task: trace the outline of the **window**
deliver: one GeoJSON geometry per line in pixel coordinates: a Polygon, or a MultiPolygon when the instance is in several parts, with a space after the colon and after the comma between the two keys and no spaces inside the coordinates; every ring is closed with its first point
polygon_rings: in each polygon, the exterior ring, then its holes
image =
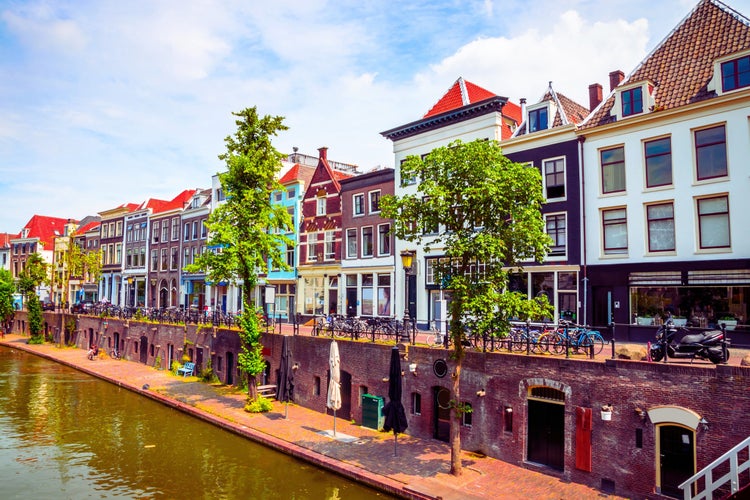
{"type": "Polygon", "coordinates": [[[199,231],[198,224],[200,223],[197,221],[193,221],[192,226],[192,239],[194,240],[198,239],[199,231]]]}
{"type": "Polygon", "coordinates": [[[721,125],[714,127],[695,131],[696,164],[697,170],[697,180],[702,180],[720,177],[727,175],[727,162],[726,147],[725,126],[721,125]]]}
{"type": "Polygon", "coordinates": [[[128,268],[132,267],[132,249],[128,249],[127,251],[126,258],[126,268],[128,268]]]}
{"type": "Polygon", "coordinates": [[[158,251],[156,250],[151,250],[151,271],[158,271],[158,251]]]}
{"type": "Polygon", "coordinates": [[[389,274],[377,274],[377,284],[378,288],[377,292],[378,310],[378,315],[383,316],[391,316],[391,307],[390,292],[391,278],[389,274]]]}
{"type": "Polygon", "coordinates": [[[566,214],[550,214],[545,217],[546,232],[552,240],[549,252],[549,256],[564,256],[566,253],[566,214]]]}
{"type": "Polygon", "coordinates": [[[471,404],[465,401],[463,404],[464,409],[461,413],[462,423],[463,426],[470,427],[472,426],[472,415],[473,413],[471,404]]]}
{"type": "Polygon", "coordinates": [[[183,267],[185,267],[190,264],[190,248],[185,246],[184,250],[183,261],[183,267]]]}
{"type": "Polygon", "coordinates": [[[746,87],[750,85],[750,56],[745,56],[740,58],[722,63],[721,68],[722,87],[724,92],[746,87]]]}
{"type": "Polygon", "coordinates": [[[546,199],[565,198],[565,162],[564,157],[552,160],[543,161],[545,191],[546,199]]]}
{"type": "Polygon", "coordinates": [[[295,188],[291,188],[287,190],[287,199],[290,200],[294,199],[296,195],[296,191],[295,188]]]}
{"type": "Polygon", "coordinates": [[[369,203],[370,201],[369,210],[370,213],[375,213],[380,212],[379,204],[380,198],[380,191],[374,191],[369,193],[369,203]]]}
{"type": "Polygon", "coordinates": [[[529,126],[529,133],[547,129],[548,127],[548,111],[546,106],[538,109],[531,110],[528,112],[529,126]]]}
{"type": "Polygon", "coordinates": [[[118,243],[115,245],[116,257],[115,264],[120,264],[122,261],[122,243],[118,243]]]}
{"type": "Polygon", "coordinates": [[[283,197],[283,195],[282,193],[277,191],[277,192],[274,193],[274,201],[277,202],[281,202],[283,197]]]}
{"type": "Polygon", "coordinates": [[[319,196],[317,199],[317,209],[316,213],[318,216],[322,216],[326,215],[326,198],[324,194],[323,196],[319,196]]]}
{"type": "Polygon", "coordinates": [[[357,230],[353,228],[346,230],[346,238],[347,258],[357,258],[357,230]]]}
{"type": "Polygon", "coordinates": [[[201,239],[206,239],[207,237],[207,232],[206,219],[204,218],[205,219],[201,219],[200,223],[201,229],[201,239]]]}
{"type": "Polygon", "coordinates": [[[730,234],[728,196],[718,196],[720,197],[705,198],[697,200],[697,206],[699,230],[699,243],[701,249],[726,248],[730,246],[730,234]]]}
{"type": "Polygon", "coordinates": [[[115,236],[122,236],[123,221],[117,221],[116,224],[116,231],[115,236]]]}
{"type": "Polygon", "coordinates": [[[295,261],[295,248],[292,244],[286,248],[286,264],[292,268],[294,268],[296,264],[295,261]]]}
{"type": "Polygon", "coordinates": [[[162,247],[161,252],[161,263],[160,270],[163,271],[167,271],[168,269],[168,258],[167,249],[162,247]]]}
{"type": "Polygon", "coordinates": [[[171,241],[175,241],[179,239],[179,219],[177,218],[173,218],[171,223],[172,229],[171,241]]]}
{"type": "Polygon", "coordinates": [[[643,113],[643,101],[642,94],[643,90],[641,86],[622,91],[621,95],[622,103],[622,116],[629,116],[634,114],[643,113]]]}
{"type": "MultiPolygon", "coordinates": [[[[415,175],[409,176],[404,174],[403,167],[399,169],[400,179],[400,186],[406,186],[416,184],[417,179],[415,175]]],[[[402,167],[405,161],[406,160],[401,160],[400,167],[402,167]]],[[[425,154],[422,159],[424,160],[425,154]]]]}
{"type": "Polygon", "coordinates": [[[362,257],[373,257],[373,229],[370,225],[370,227],[362,227],[362,257]]]}
{"type": "Polygon", "coordinates": [[[165,220],[162,223],[162,229],[161,242],[165,242],[169,241],[169,222],[165,220]]]}
{"type": "Polygon", "coordinates": [[[325,249],[325,260],[331,260],[335,258],[335,250],[334,231],[327,231],[324,233],[325,249]]]}
{"type": "Polygon", "coordinates": [[[355,216],[364,215],[365,210],[364,209],[364,194],[354,194],[353,197],[353,210],[355,216]]]}
{"type": "Polygon", "coordinates": [[[645,151],[646,185],[649,188],[668,185],[672,185],[671,139],[667,137],[645,142],[644,147],[645,151]]]}
{"type": "Polygon", "coordinates": [[[604,254],[626,254],[628,249],[627,242],[627,217],[625,208],[620,208],[616,209],[602,210],[603,236],[603,244],[604,254]]]}
{"type": "Polygon", "coordinates": [[[171,248],[171,258],[170,269],[173,270],[177,270],[179,265],[179,247],[176,247],[176,246],[171,248]]]}
{"type": "Polygon", "coordinates": [[[225,200],[225,194],[222,188],[217,188],[215,192],[215,194],[216,200],[220,202],[225,200]]]}
{"type": "Polygon", "coordinates": [[[317,233],[308,233],[307,238],[307,262],[313,262],[317,260],[317,254],[316,256],[317,246],[317,233]]]}
{"type": "Polygon", "coordinates": [[[160,226],[158,222],[154,222],[152,229],[152,241],[153,243],[157,243],[159,242],[159,238],[160,226]]]}
{"type": "Polygon", "coordinates": [[[674,251],[675,247],[674,208],[672,203],[666,203],[650,205],[646,207],[647,214],[648,238],[649,252],[674,251]]]}
{"type": "Polygon", "coordinates": [[[620,146],[615,148],[600,151],[601,165],[602,194],[625,191],[625,172],[624,147],[620,146]]]}
{"type": "Polygon", "coordinates": [[[421,415],[421,393],[412,393],[411,402],[411,415],[421,415]]]}
{"type": "Polygon", "coordinates": [[[383,224],[378,226],[378,255],[389,255],[391,251],[391,247],[390,228],[390,224],[383,224]]]}

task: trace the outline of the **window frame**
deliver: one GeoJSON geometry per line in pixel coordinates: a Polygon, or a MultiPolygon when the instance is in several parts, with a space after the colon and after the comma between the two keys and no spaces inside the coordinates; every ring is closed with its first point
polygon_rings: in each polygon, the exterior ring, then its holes
{"type": "Polygon", "coordinates": [[[650,138],[643,141],[644,169],[645,187],[648,189],[672,186],[674,181],[673,178],[672,152],[671,136],[663,136],[661,137],[650,138]],[[651,178],[655,176],[651,172],[662,166],[658,162],[663,158],[667,158],[669,174],[669,181],[661,183],[652,183],[651,178]],[[656,146],[662,141],[667,141],[668,147],[668,152],[653,152],[649,153],[649,146],[656,146]]]}
{"type": "Polygon", "coordinates": [[[320,196],[316,196],[316,216],[323,216],[327,215],[327,197],[324,195],[320,196]]]}
{"type": "Polygon", "coordinates": [[[544,105],[528,109],[527,107],[528,133],[533,133],[539,131],[546,130],[550,128],[549,120],[550,114],[549,106],[545,103],[544,105]]]}
{"type": "Polygon", "coordinates": [[[621,110],[621,116],[626,117],[644,113],[643,86],[639,85],[628,89],[625,89],[620,92],[621,110]],[[638,109],[634,108],[638,105],[638,109]],[[638,94],[636,99],[636,93],[638,94]]]}
{"type": "Polygon", "coordinates": [[[698,249],[702,251],[718,251],[731,249],[731,229],[730,210],[729,197],[728,193],[721,193],[708,196],[704,196],[696,198],[695,202],[697,233],[697,239],[698,249]],[[726,229],[726,244],[716,245],[704,245],[704,223],[707,217],[716,217],[719,216],[724,216],[726,229]],[[701,214],[701,202],[721,200],[726,200],[726,210],[721,212],[713,212],[701,214]]]}
{"type": "Polygon", "coordinates": [[[355,259],[358,257],[357,238],[357,234],[358,232],[356,228],[346,228],[346,259],[355,259]]]}
{"type": "Polygon", "coordinates": [[[612,207],[602,208],[600,212],[600,217],[602,232],[602,251],[605,256],[627,256],[629,249],[627,219],[627,207],[623,206],[618,207],[612,207]],[[625,230],[625,246],[608,246],[608,237],[607,226],[611,227],[617,225],[622,225],[625,230]],[[613,213],[616,212],[623,212],[624,216],[617,219],[610,219],[611,223],[605,218],[605,214],[613,213]]]}
{"type": "Polygon", "coordinates": [[[625,148],[622,144],[620,145],[607,147],[599,150],[600,184],[600,190],[603,195],[612,195],[626,192],[627,186],[625,155],[625,148]],[[614,169],[618,164],[622,171],[622,189],[605,190],[605,168],[609,167],[614,169]],[[604,153],[613,152],[617,150],[622,150],[622,159],[617,161],[604,161],[604,153]]]}
{"type": "Polygon", "coordinates": [[[377,251],[377,256],[387,256],[391,254],[392,246],[392,241],[390,233],[390,223],[385,223],[381,224],[378,224],[377,251]],[[384,252],[383,247],[387,245],[387,249],[384,252]]]}
{"type": "Polygon", "coordinates": [[[542,160],[542,176],[545,199],[549,201],[562,201],[566,200],[567,194],[566,169],[566,156],[559,156],[561,157],[550,158],[542,160]],[[552,165],[556,169],[559,163],[561,163],[562,171],[554,170],[551,175],[554,179],[562,178],[562,184],[555,184],[551,187],[557,187],[562,186],[563,195],[551,197],[549,195],[550,184],[548,182],[548,176],[550,176],[547,171],[548,164],[552,165]]]}
{"type": "Polygon", "coordinates": [[[335,231],[324,231],[324,252],[323,256],[325,261],[335,260],[335,231]]]}
{"type": "Polygon", "coordinates": [[[370,214],[380,213],[380,204],[381,190],[373,190],[368,193],[368,210],[370,214]]]}
{"type": "Polygon", "coordinates": [[[354,217],[360,217],[365,215],[365,197],[364,193],[357,193],[352,195],[352,212],[354,217]]]}
{"type": "Polygon", "coordinates": [[[674,203],[672,200],[658,202],[645,204],[646,232],[646,240],[648,247],[647,249],[648,253],[655,253],[662,254],[666,252],[676,252],[675,212],[674,203]],[[658,233],[654,232],[659,228],[657,226],[664,223],[669,224],[671,221],[671,248],[655,248],[654,242],[659,240],[655,237],[658,233]],[[667,207],[668,205],[671,209],[671,216],[651,216],[652,209],[659,207],[667,207]]]}
{"type": "Polygon", "coordinates": [[[374,239],[373,226],[363,226],[360,231],[361,235],[361,258],[369,258],[374,257],[375,253],[375,243],[374,239]],[[366,231],[369,231],[369,254],[367,250],[368,241],[366,237],[366,231]]]}
{"type": "Polygon", "coordinates": [[[307,234],[306,244],[307,248],[307,262],[317,262],[317,256],[318,234],[315,232],[311,232],[307,234]]]}
{"type": "Polygon", "coordinates": [[[693,147],[695,158],[695,178],[697,182],[710,181],[725,178],[729,175],[727,144],[726,123],[721,123],[693,130],[693,147]],[[701,155],[700,153],[703,148],[709,148],[714,147],[723,143],[723,173],[715,175],[707,175],[701,176],[701,155]],[[723,141],[716,141],[698,145],[698,134],[719,128],[723,129],[723,141]]]}
{"type": "Polygon", "coordinates": [[[722,92],[729,92],[745,88],[750,87],[750,55],[747,54],[719,63],[721,84],[722,92]],[[732,85],[729,89],[726,84],[727,76],[725,73],[725,69],[728,65],[732,65],[734,71],[731,73],[732,79],[732,85]],[[741,61],[746,61],[747,65],[747,71],[738,71],[738,66],[741,61]],[[745,74],[747,79],[747,83],[743,84],[740,81],[740,75],[745,74]]]}
{"type": "MultiPolygon", "coordinates": [[[[567,243],[568,239],[567,214],[566,212],[556,212],[544,214],[545,232],[552,239],[553,243],[550,247],[550,251],[547,256],[549,258],[565,258],[567,255],[567,243]],[[557,241],[557,237],[553,236],[549,231],[548,220],[552,218],[559,218],[562,217],[563,224],[562,231],[562,235],[564,239],[564,243],[562,244],[563,252],[553,252],[552,249],[562,245],[554,245],[557,241]]],[[[556,226],[555,235],[559,236],[560,232],[561,232],[559,226],[556,226]]]]}

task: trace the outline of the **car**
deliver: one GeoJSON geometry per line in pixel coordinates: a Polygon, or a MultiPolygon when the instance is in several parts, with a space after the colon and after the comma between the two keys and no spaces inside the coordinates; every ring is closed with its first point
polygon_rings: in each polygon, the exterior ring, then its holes
{"type": "Polygon", "coordinates": [[[41,302],[43,312],[44,311],[54,311],[56,308],[54,302],[47,300],[41,302]]]}
{"type": "Polygon", "coordinates": [[[79,314],[88,312],[93,309],[94,305],[92,301],[83,301],[74,303],[71,309],[71,313],[79,313],[79,314]]]}

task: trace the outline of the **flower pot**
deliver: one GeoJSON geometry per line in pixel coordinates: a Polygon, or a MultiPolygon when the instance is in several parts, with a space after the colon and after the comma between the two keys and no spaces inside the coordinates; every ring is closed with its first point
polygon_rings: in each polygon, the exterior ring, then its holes
{"type": "Polygon", "coordinates": [[[612,412],[610,411],[601,410],[601,419],[604,421],[609,421],[611,420],[612,412]]]}
{"type": "Polygon", "coordinates": [[[654,324],[654,318],[652,317],[637,317],[636,320],[638,325],[645,326],[650,326],[654,324]]]}

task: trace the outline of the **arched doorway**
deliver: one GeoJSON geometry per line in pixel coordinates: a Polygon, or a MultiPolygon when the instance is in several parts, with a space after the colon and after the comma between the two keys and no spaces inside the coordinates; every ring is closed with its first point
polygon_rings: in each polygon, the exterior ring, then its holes
{"type": "Polygon", "coordinates": [[[681,498],[684,492],[677,486],[696,473],[696,462],[695,435],[701,420],[700,414],[686,408],[675,406],[659,406],[648,410],[649,420],[655,425],[656,435],[656,448],[655,452],[656,462],[656,491],[661,494],[681,498]]]}
{"type": "Polygon", "coordinates": [[[565,393],[553,387],[530,387],[527,403],[528,407],[527,430],[527,461],[545,465],[560,470],[564,470],[565,428],[565,393]]]}
{"type": "Polygon", "coordinates": [[[169,293],[165,283],[164,283],[160,290],[159,297],[159,307],[163,309],[164,308],[168,307],[169,303],[168,302],[169,293]]]}

